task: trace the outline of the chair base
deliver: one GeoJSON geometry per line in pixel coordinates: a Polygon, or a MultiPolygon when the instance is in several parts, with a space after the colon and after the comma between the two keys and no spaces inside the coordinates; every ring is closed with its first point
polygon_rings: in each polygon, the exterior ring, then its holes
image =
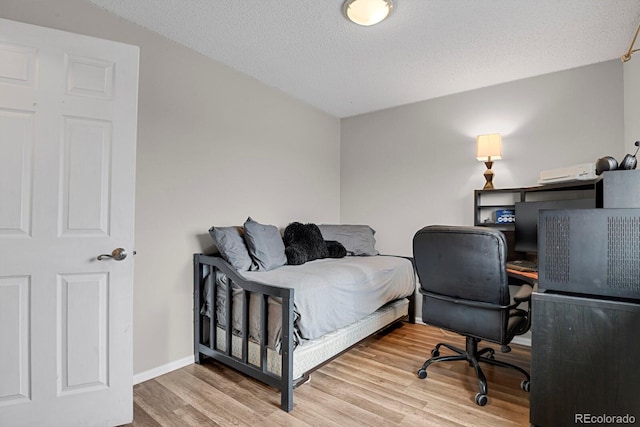
{"type": "Polygon", "coordinates": [[[479,385],[479,392],[475,397],[475,402],[480,406],[486,405],[488,389],[487,381],[479,363],[482,362],[497,366],[505,367],[514,369],[522,373],[527,378],[521,382],[521,389],[527,392],[530,390],[530,375],[523,369],[515,365],[501,361],[495,360],[494,355],[495,351],[489,347],[478,350],[479,339],[466,336],[466,350],[463,350],[447,343],[438,343],[431,353],[433,357],[427,360],[417,372],[419,378],[423,379],[427,377],[426,369],[432,364],[437,362],[454,361],[467,361],[475,370],[479,385]],[[454,355],[440,356],[439,348],[443,346],[457,353],[454,355]]]}

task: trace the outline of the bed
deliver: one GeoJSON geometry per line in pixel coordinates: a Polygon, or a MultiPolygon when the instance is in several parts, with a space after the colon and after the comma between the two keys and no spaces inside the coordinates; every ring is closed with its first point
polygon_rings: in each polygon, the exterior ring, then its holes
{"type": "Polygon", "coordinates": [[[311,372],[373,334],[404,321],[415,322],[415,274],[411,258],[379,255],[318,259],[299,265],[284,265],[268,271],[238,271],[221,256],[194,254],[194,354],[196,364],[209,357],[280,390],[282,410],[289,411],[293,410],[293,388],[308,379],[311,372]]]}

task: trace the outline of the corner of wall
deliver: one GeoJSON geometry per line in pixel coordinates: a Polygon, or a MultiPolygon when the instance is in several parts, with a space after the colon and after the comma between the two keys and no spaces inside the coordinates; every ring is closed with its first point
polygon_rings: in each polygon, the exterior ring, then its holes
{"type": "Polygon", "coordinates": [[[629,153],[635,151],[634,142],[640,139],[640,98],[638,95],[640,92],[640,53],[638,57],[634,57],[629,61],[623,64],[624,103],[624,127],[625,147],[629,153]]]}

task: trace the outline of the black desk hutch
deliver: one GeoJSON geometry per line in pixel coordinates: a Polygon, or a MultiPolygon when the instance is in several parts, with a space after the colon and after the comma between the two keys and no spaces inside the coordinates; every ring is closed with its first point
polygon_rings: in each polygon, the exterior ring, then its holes
{"type": "MultiPolygon", "coordinates": [[[[633,286],[631,298],[615,298],[607,296],[544,289],[544,278],[540,277],[538,287],[532,298],[532,319],[530,419],[531,426],[573,426],[582,424],[615,425],[640,423],[640,274],[633,286]]],[[[509,209],[518,201],[538,200],[556,191],[582,191],[588,197],[595,197],[597,208],[629,208],[640,220],[640,170],[605,172],[601,180],[507,190],[477,190],[474,195],[474,224],[499,228],[513,240],[513,224],[495,224],[490,212],[499,209],[509,209]]],[[[640,258],[640,244],[624,256],[640,258]]],[[[631,239],[640,239],[640,227],[632,233],[631,239]]]]}

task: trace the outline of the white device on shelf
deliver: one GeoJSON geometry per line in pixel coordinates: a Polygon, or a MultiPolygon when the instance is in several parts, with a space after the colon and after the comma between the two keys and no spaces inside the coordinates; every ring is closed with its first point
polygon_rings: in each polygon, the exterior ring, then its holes
{"type": "Polygon", "coordinates": [[[538,183],[543,185],[546,184],[566,182],[591,180],[596,178],[595,162],[591,162],[572,166],[549,170],[541,171],[539,178],[538,183]]]}

